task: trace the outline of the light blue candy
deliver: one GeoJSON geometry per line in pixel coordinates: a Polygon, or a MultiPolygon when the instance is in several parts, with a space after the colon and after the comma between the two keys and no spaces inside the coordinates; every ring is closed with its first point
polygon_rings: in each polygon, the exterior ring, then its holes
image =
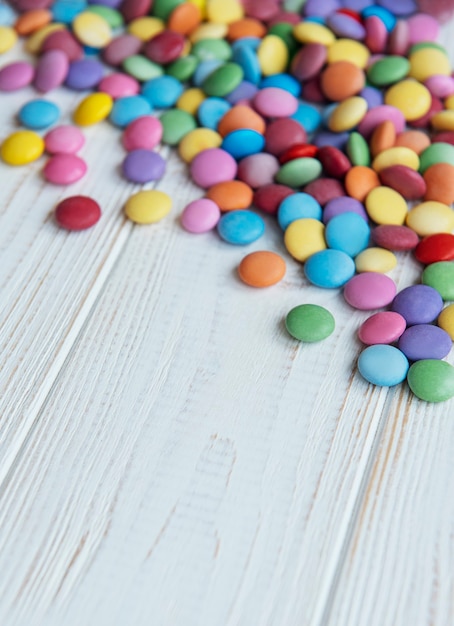
{"type": "Polygon", "coordinates": [[[388,32],[392,31],[396,24],[397,20],[396,18],[390,11],[383,7],[377,6],[371,6],[364,9],[361,13],[361,16],[364,20],[368,17],[375,16],[382,20],[388,32]]]}
{"type": "Polygon", "coordinates": [[[60,114],[60,110],[58,106],[52,102],[42,99],[36,99],[24,104],[19,111],[18,116],[20,123],[27,128],[37,130],[47,128],[56,122],[59,118],[60,114]]]}
{"type": "Polygon", "coordinates": [[[12,26],[15,22],[17,18],[17,15],[9,5],[1,3],[0,6],[0,25],[8,26],[12,26]]]}
{"type": "Polygon", "coordinates": [[[57,0],[51,7],[54,22],[60,22],[66,24],[70,24],[77,15],[86,9],[87,5],[86,0],[57,0]]]}
{"type": "Polygon", "coordinates": [[[217,129],[219,122],[225,114],[231,107],[230,103],[224,99],[216,97],[207,97],[199,106],[197,112],[197,117],[201,126],[215,130],[217,129]]]}
{"type": "Polygon", "coordinates": [[[304,218],[311,218],[321,220],[322,216],[322,208],[314,197],[304,192],[300,192],[287,196],[280,204],[277,213],[277,220],[282,230],[285,231],[289,224],[297,219],[304,218]]]}
{"type": "Polygon", "coordinates": [[[253,50],[257,50],[261,42],[261,39],[256,37],[244,37],[239,39],[238,39],[231,44],[231,48],[233,53],[238,49],[242,47],[248,47],[253,50]]]}
{"type": "Polygon", "coordinates": [[[192,76],[191,80],[195,86],[200,87],[206,78],[214,71],[222,65],[224,65],[223,61],[219,59],[208,59],[199,63],[192,76]]]}
{"type": "Polygon", "coordinates": [[[150,104],[152,108],[161,109],[166,109],[174,106],[183,91],[183,86],[177,79],[171,76],[164,75],[152,79],[144,83],[141,90],[142,95],[150,104]]]}
{"type": "Polygon", "coordinates": [[[262,73],[258,58],[254,50],[247,46],[243,46],[236,49],[233,53],[232,60],[240,66],[243,70],[245,80],[253,84],[258,85],[260,81],[262,73]]]}
{"type": "Polygon", "coordinates": [[[370,228],[366,221],[356,213],[348,211],[332,218],[328,223],[325,230],[325,237],[328,247],[345,252],[349,256],[354,257],[368,247],[370,236],[370,228]]]}
{"type": "Polygon", "coordinates": [[[299,104],[297,109],[295,113],[290,117],[299,122],[305,129],[309,133],[315,132],[320,126],[322,121],[322,117],[320,113],[317,108],[309,104],[303,102],[299,104]]]}
{"type": "Polygon", "coordinates": [[[224,214],[220,219],[217,225],[218,232],[221,238],[227,242],[236,245],[246,245],[255,241],[263,235],[265,228],[264,220],[257,214],[248,210],[235,210],[224,214]]]}
{"type": "Polygon", "coordinates": [[[229,153],[237,160],[239,160],[245,157],[262,152],[265,145],[265,140],[263,135],[251,129],[238,129],[226,135],[222,141],[221,148],[229,153]]]}
{"type": "Polygon", "coordinates": [[[407,357],[397,348],[393,346],[381,344],[366,347],[361,353],[358,360],[358,370],[365,380],[375,385],[387,387],[397,385],[405,380],[409,367],[409,363],[407,357]]]}
{"type": "Polygon", "coordinates": [[[324,107],[322,115],[322,122],[325,127],[325,128],[329,128],[329,121],[332,115],[335,110],[339,105],[339,103],[335,102],[337,103],[332,103],[324,107]]]}
{"type": "Polygon", "coordinates": [[[292,76],[288,74],[283,73],[280,73],[268,76],[267,76],[262,79],[259,85],[260,89],[271,87],[276,87],[284,90],[290,93],[296,97],[300,96],[301,90],[301,84],[292,76]]]}
{"type": "Polygon", "coordinates": [[[133,96],[128,96],[117,99],[114,103],[109,119],[113,124],[119,127],[124,127],[134,120],[141,116],[148,115],[151,111],[151,106],[147,99],[142,96],[135,95],[133,96]]]}
{"type": "Polygon", "coordinates": [[[310,256],[306,261],[304,267],[304,272],[308,280],[313,284],[319,287],[326,288],[337,288],[343,286],[355,273],[355,264],[352,258],[343,251],[331,249],[327,249],[318,252],[310,256]]]}

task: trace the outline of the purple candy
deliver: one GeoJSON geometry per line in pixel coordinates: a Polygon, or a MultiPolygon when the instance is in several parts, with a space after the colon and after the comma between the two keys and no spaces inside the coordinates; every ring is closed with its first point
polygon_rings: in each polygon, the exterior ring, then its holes
{"type": "Polygon", "coordinates": [[[151,181],[158,180],[165,174],[166,161],[157,153],[150,150],[142,149],[137,149],[128,153],[122,164],[122,171],[125,178],[131,182],[144,184],[151,181]]]}
{"type": "Polygon", "coordinates": [[[349,138],[350,134],[351,133],[345,132],[336,133],[328,131],[320,131],[313,139],[312,143],[318,147],[333,146],[340,149],[344,148],[349,138]]]}
{"type": "Polygon", "coordinates": [[[304,15],[314,17],[327,17],[331,13],[339,9],[341,5],[339,0],[325,0],[322,2],[319,0],[307,0],[304,6],[304,15]]]}
{"type": "Polygon", "coordinates": [[[356,20],[349,16],[339,13],[333,13],[328,17],[326,22],[328,27],[339,37],[343,37],[358,40],[364,40],[366,33],[364,26],[356,20]]]}
{"type": "Polygon", "coordinates": [[[326,224],[334,217],[346,212],[351,212],[355,213],[361,217],[368,223],[368,216],[362,203],[354,198],[344,196],[340,197],[334,198],[325,205],[323,212],[323,222],[326,224]]]}
{"type": "Polygon", "coordinates": [[[376,4],[386,9],[398,17],[402,16],[406,16],[410,15],[414,13],[418,10],[417,3],[413,0],[377,0],[376,4]]]}
{"type": "Polygon", "coordinates": [[[373,6],[374,2],[373,0],[341,0],[342,7],[350,9],[355,11],[360,12],[366,8],[373,6]]]}
{"type": "Polygon", "coordinates": [[[255,95],[258,90],[257,86],[247,81],[241,81],[239,85],[231,92],[226,96],[226,100],[232,105],[244,100],[249,100],[255,95]]]}
{"type": "Polygon", "coordinates": [[[383,96],[382,92],[374,87],[366,86],[360,91],[359,96],[363,97],[367,101],[368,109],[370,109],[383,104],[383,96]]]}
{"type": "Polygon", "coordinates": [[[427,285],[418,284],[405,288],[396,295],[391,306],[391,310],[401,314],[405,318],[407,325],[426,324],[433,322],[437,318],[443,307],[443,301],[441,296],[437,290],[427,285]]]}
{"type": "Polygon", "coordinates": [[[410,360],[414,361],[424,359],[442,359],[450,352],[452,345],[452,341],[449,334],[438,326],[427,324],[417,324],[406,329],[399,339],[397,346],[407,357],[410,360]]]}
{"type": "Polygon", "coordinates": [[[8,92],[17,90],[29,85],[35,77],[35,69],[29,62],[23,61],[15,61],[3,66],[0,70],[0,91],[8,92]]]}
{"type": "Polygon", "coordinates": [[[89,0],[89,4],[101,5],[116,9],[119,7],[123,0],[89,0]]]}
{"type": "Polygon", "coordinates": [[[69,70],[65,82],[65,86],[74,90],[87,90],[96,87],[102,79],[104,74],[104,69],[102,63],[96,59],[88,58],[84,58],[70,63],[69,70]]]}

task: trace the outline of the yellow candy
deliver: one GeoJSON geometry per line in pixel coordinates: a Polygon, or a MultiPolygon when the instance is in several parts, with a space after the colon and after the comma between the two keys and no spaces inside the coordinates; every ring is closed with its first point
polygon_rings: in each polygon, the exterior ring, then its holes
{"type": "Polygon", "coordinates": [[[214,23],[203,23],[196,28],[189,36],[191,43],[195,43],[201,40],[206,39],[222,39],[226,37],[228,31],[228,27],[226,24],[214,23]]]}
{"type": "Polygon", "coordinates": [[[196,115],[198,109],[201,103],[205,100],[206,96],[204,92],[200,88],[194,87],[195,88],[190,88],[183,92],[181,96],[177,99],[176,108],[186,111],[192,115],[196,115]]]}
{"type": "Polygon", "coordinates": [[[443,309],[440,314],[437,322],[438,326],[447,332],[454,341],[454,304],[450,304],[443,309]]]}
{"type": "Polygon", "coordinates": [[[172,204],[171,197],[162,191],[154,190],[145,190],[134,194],[129,198],[125,205],[125,213],[128,218],[134,222],[140,224],[149,224],[158,222],[170,212],[172,204]]]}
{"type": "Polygon", "coordinates": [[[330,130],[334,132],[342,132],[350,130],[357,126],[367,112],[368,106],[367,101],[363,98],[358,96],[354,96],[346,99],[335,107],[335,108],[329,119],[328,125],[330,130]]]}
{"type": "Polygon", "coordinates": [[[178,145],[178,151],[180,156],[186,163],[190,163],[197,154],[202,151],[211,148],[216,148],[220,146],[222,142],[222,138],[220,134],[215,131],[208,128],[196,128],[185,135],[178,145]]]}
{"type": "Polygon", "coordinates": [[[355,257],[355,264],[357,273],[366,272],[386,273],[392,270],[397,264],[397,259],[394,253],[383,248],[376,247],[372,247],[364,250],[355,257]]]}
{"type": "Polygon", "coordinates": [[[323,223],[318,220],[311,218],[300,218],[290,223],[285,231],[284,238],[285,247],[292,257],[301,262],[306,261],[308,257],[315,253],[327,248],[324,235],[325,228],[323,223]]]}
{"type": "Polygon", "coordinates": [[[107,21],[99,15],[86,11],[85,11],[78,14],[74,19],[72,23],[73,30],[77,38],[82,44],[95,48],[103,48],[112,40],[112,31],[107,21]]]}
{"type": "Polygon", "coordinates": [[[408,211],[407,203],[403,196],[396,191],[388,187],[382,186],[378,186],[371,190],[366,197],[365,204],[368,215],[376,224],[383,224],[400,225],[404,224],[408,211]]]}
{"type": "Polygon", "coordinates": [[[98,123],[107,118],[113,106],[113,98],[108,94],[100,92],[88,95],[80,102],[73,114],[74,121],[79,125],[84,126],[92,125],[98,123]]]}
{"type": "Polygon", "coordinates": [[[454,110],[446,110],[437,113],[432,116],[430,122],[432,127],[437,130],[442,131],[454,131],[454,110]]]}
{"type": "Polygon", "coordinates": [[[44,153],[45,145],[43,139],[35,132],[28,130],[20,130],[13,133],[4,140],[1,149],[1,157],[6,164],[17,166],[24,165],[32,162],[39,158],[44,153]]]}
{"type": "Polygon", "coordinates": [[[410,210],[406,219],[406,224],[415,231],[418,235],[423,236],[444,232],[451,233],[454,229],[454,211],[448,205],[435,201],[427,201],[417,205],[410,210]]]}
{"type": "Polygon", "coordinates": [[[26,51],[32,54],[38,54],[45,39],[52,33],[59,30],[65,30],[66,28],[64,24],[58,23],[54,23],[48,24],[32,34],[26,41],[25,46],[26,51]]]}
{"type": "Polygon", "coordinates": [[[160,19],[155,17],[145,16],[132,20],[128,25],[128,33],[133,35],[142,41],[147,41],[157,34],[161,32],[165,29],[165,23],[160,19]]]}
{"type": "Polygon", "coordinates": [[[432,99],[429,91],[425,86],[414,80],[409,79],[398,82],[386,91],[384,100],[385,104],[393,106],[401,111],[407,121],[415,120],[425,115],[430,109],[432,99]]]}
{"type": "Polygon", "coordinates": [[[367,47],[359,42],[349,39],[338,39],[328,49],[327,59],[328,63],[334,63],[340,61],[347,61],[362,69],[365,69],[368,63],[370,57],[370,53],[367,47]]]}
{"type": "Polygon", "coordinates": [[[206,7],[207,20],[211,22],[226,24],[229,24],[243,18],[244,16],[244,9],[241,3],[237,0],[208,0],[206,7]]]}
{"type": "Polygon", "coordinates": [[[427,47],[418,50],[409,55],[410,69],[408,76],[415,79],[420,82],[424,82],[428,78],[434,75],[443,75],[450,76],[451,74],[450,62],[448,56],[439,49],[427,47]]]}
{"type": "Polygon", "coordinates": [[[202,18],[205,19],[206,17],[206,4],[207,4],[206,0],[188,0],[189,3],[193,4],[199,8],[200,9],[202,18]]]}
{"type": "Polygon", "coordinates": [[[445,109],[452,110],[454,110],[454,95],[451,95],[444,100],[444,105],[445,109]]]}
{"type": "Polygon", "coordinates": [[[16,32],[13,28],[6,26],[0,24],[0,55],[6,52],[14,46],[18,38],[16,32]]]}
{"type": "Polygon", "coordinates": [[[419,169],[419,163],[420,165],[419,157],[416,152],[406,147],[398,147],[400,146],[387,149],[378,154],[372,162],[372,167],[377,173],[384,169],[396,165],[404,165],[416,171],[419,169]]]}
{"type": "Polygon", "coordinates": [[[268,76],[270,75],[284,72],[287,66],[288,60],[288,49],[281,37],[274,35],[268,35],[263,38],[258,47],[257,52],[258,61],[263,75],[268,76]]]}
{"type": "Polygon", "coordinates": [[[305,21],[295,25],[292,32],[295,39],[302,43],[318,43],[329,46],[336,40],[335,36],[331,30],[323,25],[312,22],[305,21]]]}

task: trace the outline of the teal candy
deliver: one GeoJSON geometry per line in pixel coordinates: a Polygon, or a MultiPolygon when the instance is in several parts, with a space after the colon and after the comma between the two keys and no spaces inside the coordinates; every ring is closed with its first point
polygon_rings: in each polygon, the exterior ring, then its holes
{"type": "Polygon", "coordinates": [[[361,352],[358,361],[358,369],[363,378],[374,385],[388,387],[396,385],[402,382],[406,378],[409,368],[409,362],[405,355],[397,348],[391,345],[377,344],[368,347],[361,352]]]}
{"type": "Polygon", "coordinates": [[[171,76],[166,75],[154,78],[146,82],[142,87],[141,94],[150,104],[152,108],[159,109],[164,109],[169,108],[175,105],[178,99],[183,92],[183,86],[177,79],[171,76]]]}
{"type": "Polygon", "coordinates": [[[284,232],[289,225],[289,224],[298,219],[307,218],[312,218],[320,221],[322,218],[322,208],[315,198],[307,193],[302,192],[289,195],[279,205],[277,213],[277,218],[279,225],[284,232]]]}
{"type": "Polygon", "coordinates": [[[265,145],[265,140],[263,135],[251,129],[238,129],[226,135],[223,140],[221,147],[230,154],[237,160],[239,160],[245,157],[262,152],[265,145]]]}
{"type": "Polygon", "coordinates": [[[151,106],[147,99],[142,96],[135,95],[120,98],[115,101],[111,112],[108,119],[116,126],[123,128],[139,117],[147,115],[151,112],[151,106]]]}
{"type": "Polygon", "coordinates": [[[263,235],[265,228],[265,224],[262,218],[257,214],[249,210],[234,210],[226,213],[222,216],[217,225],[217,229],[220,236],[226,242],[236,245],[246,245],[255,241],[263,235]]]}
{"type": "Polygon", "coordinates": [[[319,287],[326,288],[337,288],[342,286],[350,280],[355,273],[355,264],[352,258],[343,251],[331,249],[327,249],[315,253],[308,258],[304,266],[304,272],[308,280],[313,284],[319,287]]]}
{"type": "Polygon", "coordinates": [[[52,102],[44,99],[37,99],[26,103],[21,108],[18,114],[19,122],[28,129],[37,130],[47,128],[56,122],[60,116],[60,110],[58,106],[52,102]]]}
{"type": "Polygon", "coordinates": [[[333,249],[340,250],[344,252],[353,258],[362,251],[368,247],[370,236],[370,227],[362,217],[355,213],[347,211],[330,219],[325,230],[325,237],[328,247],[333,249]]]}

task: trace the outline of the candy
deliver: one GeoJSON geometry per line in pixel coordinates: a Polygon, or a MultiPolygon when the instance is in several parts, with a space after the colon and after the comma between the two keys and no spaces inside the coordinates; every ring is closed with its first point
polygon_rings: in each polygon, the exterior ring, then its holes
{"type": "Polygon", "coordinates": [[[122,138],[123,147],[128,151],[139,149],[144,149],[151,150],[157,146],[161,140],[163,133],[163,127],[161,121],[157,118],[150,115],[139,117],[128,124],[123,133],[122,138]]]}
{"type": "Polygon", "coordinates": [[[95,48],[103,48],[112,40],[112,31],[107,21],[100,16],[91,12],[86,11],[78,14],[74,19],[72,23],[73,30],[77,38],[82,44],[95,48]]]}
{"type": "Polygon", "coordinates": [[[282,280],[285,274],[286,266],[284,259],[279,254],[269,251],[256,251],[245,256],[239,264],[238,271],[241,280],[247,284],[254,287],[267,287],[275,284],[282,280]]]}
{"type": "Polygon", "coordinates": [[[454,300],[454,262],[450,261],[438,261],[427,266],[422,273],[422,283],[436,290],[444,300],[450,301],[454,300]]]}
{"type": "Polygon", "coordinates": [[[405,319],[408,325],[431,323],[436,319],[443,307],[443,301],[439,292],[431,286],[418,284],[407,287],[398,293],[391,304],[391,310],[401,314],[405,319]]]}
{"type": "Polygon", "coordinates": [[[123,128],[138,118],[148,115],[151,111],[151,107],[147,99],[138,95],[120,97],[114,102],[108,119],[116,126],[123,128]]]}
{"type": "Polygon", "coordinates": [[[381,186],[377,186],[368,193],[365,199],[365,204],[369,217],[377,224],[388,224],[401,225],[404,223],[408,213],[407,203],[401,194],[389,187],[381,186]]]}
{"type": "Polygon", "coordinates": [[[190,202],[184,209],[181,216],[181,223],[184,229],[192,233],[204,233],[213,229],[217,224],[220,218],[221,214],[219,206],[213,200],[206,198],[203,198],[190,202]]]}
{"type": "Polygon", "coordinates": [[[164,159],[157,153],[150,150],[140,148],[131,150],[124,159],[122,165],[122,172],[126,179],[132,182],[141,184],[161,179],[165,172],[165,168],[166,164],[164,159]]]}
{"type": "Polygon", "coordinates": [[[322,171],[322,167],[319,161],[313,158],[308,157],[306,158],[300,158],[289,161],[280,167],[276,174],[275,179],[277,182],[294,188],[303,186],[319,177],[322,171]]]}
{"type": "Polygon", "coordinates": [[[355,213],[351,212],[345,212],[332,218],[328,223],[325,230],[325,237],[328,247],[345,252],[353,258],[368,246],[370,234],[370,228],[364,219],[355,213]]]}
{"type": "Polygon", "coordinates": [[[343,294],[346,301],[353,307],[360,310],[371,310],[384,307],[392,302],[396,293],[396,286],[393,280],[384,274],[372,272],[366,272],[353,276],[345,286],[343,294]]]}
{"type": "Polygon", "coordinates": [[[284,232],[289,225],[289,224],[298,219],[307,218],[312,218],[320,222],[322,215],[322,209],[320,205],[313,197],[306,193],[296,193],[286,197],[280,202],[277,213],[277,218],[279,225],[284,232]]]}
{"type": "Polygon", "coordinates": [[[85,174],[87,170],[87,166],[84,160],[73,154],[66,154],[60,153],[50,157],[43,169],[43,174],[46,180],[54,184],[63,185],[71,184],[81,179],[85,174]]]}
{"type": "Polygon", "coordinates": [[[426,201],[414,206],[408,213],[406,219],[406,224],[416,232],[419,236],[424,236],[441,232],[445,232],[449,233],[453,231],[454,227],[454,213],[450,206],[437,201],[426,201]]]}
{"type": "Polygon", "coordinates": [[[378,247],[369,247],[358,254],[355,258],[356,272],[371,272],[386,273],[392,270],[397,264],[397,258],[391,251],[378,247]]]}
{"type": "Polygon", "coordinates": [[[170,212],[172,205],[172,200],[166,193],[156,190],[140,191],[130,196],[125,205],[125,215],[132,221],[139,224],[149,224],[158,222],[166,216],[170,212]]]}
{"type": "Polygon", "coordinates": [[[431,264],[440,261],[449,261],[454,260],[454,235],[450,233],[435,233],[437,234],[430,235],[421,240],[415,249],[415,256],[420,263],[431,264]]]}
{"type": "Polygon", "coordinates": [[[110,113],[113,106],[113,98],[107,94],[101,93],[95,93],[87,96],[79,103],[74,112],[73,117],[77,125],[86,126],[98,123],[107,118],[110,113]]]}
{"type": "Polygon", "coordinates": [[[401,164],[397,164],[382,168],[379,172],[379,176],[381,181],[384,186],[390,187],[396,191],[407,200],[417,200],[426,195],[427,187],[425,179],[416,171],[406,165],[401,164]]]}
{"type": "Polygon", "coordinates": [[[29,63],[25,61],[17,61],[15,62],[11,62],[0,69],[0,91],[7,91],[5,92],[15,91],[30,84],[34,78],[35,72],[34,67],[29,63]]]}
{"type": "Polygon", "coordinates": [[[83,146],[85,142],[85,138],[82,132],[77,127],[69,125],[63,125],[48,131],[44,137],[46,151],[51,154],[64,153],[69,154],[73,154],[79,151],[83,146]]]}
{"type": "Polygon", "coordinates": [[[282,89],[274,87],[268,87],[258,91],[256,95],[253,99],[253,104],[258,113],[266,117],[288,117],[296,112],[298,105],[297,99],[290,93],[282,89]]]}
{"type": "Polygon", "coordinates": [[[361,325],[358,331],[358,336],[361,341],[367,345],[382,344],[389,344],[397,341],[405,330],[406,326],[406,321],[400,314],[390,311],[382,311],[374,314],[365,320],[361,325]]]}
{"type": "Polygon", "coordinates": [[[239,129],[232,132],[225,136],[220,147],[227,152],[237,160],[239,160],[250,155],[260,153],[265,145],[265,140],[263,136],[256,131],[247,129],[239,129]]]}
{"type": "Polygon", "coordinates": [[[214,201],[220,209],[222,211],[227,211],[239,209],[245,209],[251,206],[253,198],[253,190],[245,183],[238,180],[233,180],[229,181],[221,182],[212,186],[207,190],[206,197],[214,201]]]}
{"type": "Polygon", "coordinates": [[[272,183],[275,175],[279,169],[279,162],[273,155],[265,153],[261,153],[246,157],[238,163],[238,167],[237,178],[245,182],[253,188],[260,188],[272,183]]]}
{"type": "Polygon", "coordinates": [[[286,316],[285,321],[286,328],[291,336],[301,341],[308,343],[318,342],[325,339],[334,332],[335,322],[333,315],[325,308],[314,304],[304,304],[293,308],[286,316]]]}
{"type": "Polygon", "coordinates": [[[46,128],[50,126],[56,122],[60,115],[60,110],[57,105],[49,101],[40,99],[30,101],[23,105],[19,111],[18,116],[20,123],[27,128],[34,130],[46,128]]]}
{"type": "Polygon", "coordinates": [[[409,370],[407,379],[410,388],[417,397],[427,402],[438,402],[445,401],[454,396],[454,367],[445,361],[430,359],[425,359],[413,363],[409,370]]]}
{"type": "Polygon", "coordinates": [[[4,53],[11,49],[16,43],[17,39],[17,35],[14,29],[13,29],[8,26],[2,25],[0,23],[0,54],[4,53]]]}
{"type": "Polygon", "coordinates": [[[410,361],[415,361],[423,359],[442,359],[450,352],[452,345],[452,341],[448,333],[437,326],[430,324],[418,324],[409,327],[400,337],[397,346],[407,357],[410,361]]]}
{"type": "Polygon", "coordinates": [[[87,58],[71,61],[65,80],[65,85],[69,88],[75,90],[82,90],[91,89],[97,86],[103,78],[104,72],[103,64],[95,59],[87,58]]]}
{"type": "Polygon", "coordinates": [[[190,174],[194,182],[201,187],[207,188],[217,183],[228,181],[234,179],[237,171],[237,165],[234,158],[227,152],[220,148],[213,148],[201,151],[192,159],[190,167],[190,174]]]}
{"type": "Polygon", "coordinates": [[[43,139],[36,133],[30,130],[22,130],[14,132],[3,141],[0,152],[2,158],[5,163],[16,166],[28,164],[38,159],[43,154],[45,146],[43,139]]]}
{"type": "Polygon", "coordinates": [[[246,245],[255,241],[261,237],[265,229],[265,225],[263,219],[258,215],[249,210],[237,210],[225,213],[220,219],[217,225],[217,230],[221,238],[227,242],[236,245],[246,245]]]}
{"type": "Polygon", "coordinates": [[[406,378],[409,367],[408,361],[404,354],[397,348],[393,346],[376,344],[369,346],[361,352],[358,361],[358,371],[365,380],[375,385],[388,387],[396,385],[402,382],[406,378]]]}
{"type": "Polygon", "coordinates": [[[58,203],[55,210],[55,219],[58,225],[68,230],[83,230],[89,228],[99,221],[101,214],[101,209],[98,203],[93,199],[86,196],[79,195],[67,198],[58,203]]]}
{"type": "Polygon", "coordinates": [[[353,259],[343,251],[331,249],[325,249],[311,255],[306,261],[304,268],[304,273],[309,282],[319,287],[326,288],[337,288],[342,286],[351,279],[355,272],[355,267],[353,259]]]}

